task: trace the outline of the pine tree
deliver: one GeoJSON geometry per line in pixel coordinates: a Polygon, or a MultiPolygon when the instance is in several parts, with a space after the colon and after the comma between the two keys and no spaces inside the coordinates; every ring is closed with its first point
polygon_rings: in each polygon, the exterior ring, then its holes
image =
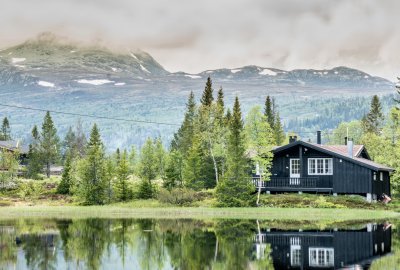
{"type": "Polygon", "coordinates": [[[265,103],[264,114],[266,117],[267,121],[269,125],[272,129],[273,131],[275,128],[275,118],[274,107],[274,103],[270,96],[267,96],[266,99],[265,103]]]}
{"type": "Polygon", "coordinates": [[[244,126],[238,97],[236,97],[233,109],[232,118],[230,122],[227,150],[228,150],[227,159],[227,167],[226,178],[218,183],[216,191],[217,199],[221,207],[222,206],[228,207],[241,206],[248,206],[254,204],[254,197],[251,195],[254,191],[254,187],[247,177],[247,160],[245,156],[245,147],[244,126]]]}
{"type": "Polygon", "coordinates": [[[188,151],[192,144],[192,140],[194,131],[194,123],[196,116],[196,107],[195,98],[193,92],[191,92],[188,98],[188,101],[186,105],[186,110],[184,118],[182,125],[174,136],[174,138],[171,143],[171,149],[179,150],[183,154],[181,155],[186,155],[187,151],[188,151]]]}
{"type": "Polygon", "coordinates": [[[205,88],[203,92],[203,94],[201,100],[201,104],[204,106],[210,106],[212,103],[214,99],[213,94],[212,82],[210,77],[208,77],[207,80],[205,88]]]}
{"type": "Polygon", "coordinates": [[[131,192],[130,191],[128,183],[129,171],[129,167],[128,154],[126,150],[124,150],[121,156],[118,167],[117,168],[116,174],[115,191],[115,196],[118,201],[127,201],[130,197],[131,192]]]}
{"type": "Polygon", "coordinates": [[[187,156],[184,161],[184,165],[182,175],[183,173],[184,185],[187,187],[195,189],[200,189],[204,188],[204,180],[202,180],[201,170],[202,162],[200,140],[198,136],[195,136],[192,146],[188,152],[187,156]]]}
{"type": "Polygon", "coordinates": [[[285,135],[281,121],[280,116],[278,111],[276,110],[275,114],[275,118],[274,123],[275,124],[273,132],[274,132],[274,137],[276,146],[279,146],[283,144],[285,140],[285,135]]]}
{"type": "Polygon", "coordinates": [[[59,139],[57,135],[57,131],[54,125],[53,121],[51,117],[50,112],[46,112],[42,126],[42,130],[40,138],[40,150],[42,159],[46,167],[46,174],[49,179],[50,175],[50,169],[51,165],[55,163],[58,159],[60,154],[59,147],[59,139]]]}
{"type": "Polygon", "coordinates": [[[166,165],[165,176],[163,183],[163,186],[167,188],[167,189],[171,189],[180,186],[182,186],[183,182],[183,159],[182,155],[179,151],[175,150],[172,150],[169,154],[166,165]]]}
{"type": "Polygon", "coordinates": [[[146,199],[154,197],[154,188],[152,182],[157,176],[158,171],[157,170],[157,162],[155,154],[154,145],[152,138],[148,138],[143,146],[141,150],[140,158],[139,171],[139,175],[142,179],[139,188],[139,192],[138,196],[143,199],[146,199]]]}
{"type": "Polygon", "coordinates": [[[363,129],[365,133],[372,133],[378,135],[379,135],[382,129],[383,125],[384,117],[382,111],[382,106],[380,102],[378,95],[374,95],[371,102],[371,105],[369,113],[362,118],[362,123],[363,129]]]}
{"type": "Polygon", "coordinates": [[[84,157],[86,153],[86,149],[87,141],[85,134],[83,131],[83,125],[81,120],[79,119],[76,125],[75,130],[75,138],[76,136],[75,146],[78,153],[79,157],[84,157]]]}
{"type": "Polygon", "coordinates": [[[221,86],[218,92],[217,100],[217,104],[220,108],[224,109],[224,96],[223,89],[221,86]]]}
{"type": "Polygon", "coordinates": [[[11,140],[11,134],[10,125],[9,121],[7,117],[4,117],[3,119],[1,128],[0,133],[0,140],[6,141],[11,140]]]}
{"type": "Polygon", "coordinates": [[[42,165],[41,156],[39,146],[40,148],[40,137],[37,126],[35,125],[32,130],[31,135],[32,133],[32,141],[29,145],[28,159],[27,174],[28,177],[33,179],[37,179],[39,178],[39,174],[42,170],[43,166],[42,165]]]}
{"type": "Polygon", "coordinates": [[[76,140],[76,136],[71,126],[70,126],[64,139],[63,144],[63,158],[66,159],[67,155],[72,155],[70,156],[75,157],[77,154],[76,140]]]}
{"type": "Polygon", "coordinates": [[[72,172],[72,153],[70,152],[68,152],[66,156],[65,162],[64,164],[62,176],[61,181],[57,188],[57,193],[62,194],[70,194],[73,181],[72,172]]]}
{"type": "Polygon", "coordinates": [[[165,179],[165,169],[166,165],[167,153],[164,148],[161,138],[157,138],[154,143],[154,152],[157,166],[158,176],[163,179],[164,177],[165,179]]]}
{"type": "Polygon", "coordinates": [[[86,157],[82,160],[82,164],[80,172],[81,182],[82,186],[80,189],[81,197],[86,205],[93,205],[104,204],[106,197],[107,181],[106,176],[105,159],[104,148],[103,144],[101,140],[100,134],[96,124],[94,124],[91,132],[89,141],[87,147],[87,153],[86,157]]]}

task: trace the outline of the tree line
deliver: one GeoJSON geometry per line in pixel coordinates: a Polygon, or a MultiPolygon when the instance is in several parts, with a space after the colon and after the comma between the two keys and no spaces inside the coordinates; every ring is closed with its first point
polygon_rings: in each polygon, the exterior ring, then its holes
{"type": "Polygon", "coordinates": [[[98,126],[94,124],[87,139],[79,121],[75,127],[70,127],[64,139],[60,139],[50,113],[46,113],[40,129],[35,125],[32,130],[25,175],[29,178],[38,179],[44,174],[49,178],[53,164],[63,165],[63,172],[57,193],[72,195],[84,204],[103,204],[118,201],[125,201],[135,198],[147,199],[156,197],[161,188],[170,192],[174,189],[198,191],[208,189],[214,189],[219,206],[240,206],[253,205],[255,201],[253,194],[255,190],[251,177],[256,166],[267,181],[272,158],[271,150],[273,146],[283,144],[286,139],[278,111],[273,98],[266,97],[264,109],[259,106],[252,107],[245,120],[242,114],[239,98],[236,97],[233,108],[226,108],[223,89],[219,88],[215,99],[212,78],[208,78],[198,105],[192,91],[188,97],[184,119],[167,148],[163,144],[160,138],[148,138],[138,152],[134,146],[108,153],[102,140],[98,126]]]}

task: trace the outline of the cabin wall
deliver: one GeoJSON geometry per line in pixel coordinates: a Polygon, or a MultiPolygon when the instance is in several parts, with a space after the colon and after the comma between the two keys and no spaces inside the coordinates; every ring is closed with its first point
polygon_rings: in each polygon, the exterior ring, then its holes
{"type": "MultiPolygon", "coordinates": [[[[282,177],[286,178],[290,177],[290,158],[301,158],[301,173],[300,177],[318,177],[318,188],[333,188],[332,193],[351,194],[360,194],[373,193],[372,180],[372,170],[346,160],[339,158],[299,145],[299,146],[290,148],[273,156],[272,177],[282,177]],[[333,175],[308,175],[308,158],[332,158],[333,162],[333,175]]],[[[389,181],[387,180],[384,187],[376,186],[376,190],[386,190],[385,194],[390,194],[389,189],[389,181]]],[[[385,177],[389,177],[389,175],[385,173],[385,177]]]]}
{"type": "MultiPolygon", "coordinates": [[[[376,199],[381,199],[379,198],[383,193],[390,196],[390,177],[389,172],[382,171],[383,175],[383,181],[380,180],[380,175],[381,171],[378,171],[376,174],[376,180],[373,180],[372,182],[372,193],[377,195],[379,197],[376,199]]],[[[371,177],[373,179],[373,173],[371,177]]]]}

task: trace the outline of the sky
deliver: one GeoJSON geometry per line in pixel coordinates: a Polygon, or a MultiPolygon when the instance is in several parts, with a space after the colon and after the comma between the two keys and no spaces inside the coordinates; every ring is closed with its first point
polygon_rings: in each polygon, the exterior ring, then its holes
{"type": "Polygon", "coordinates": [[[342,65],[357,68],[374,75],[381,76],[393,81],[399,76],[400,50],[400,1],[395,0],[241,0],[80,0],[0,0],[0,48],[5,48],[35,37],[44,32],[51,32],[75,42],[86,44],[100,44],[116,50],[140,49],[149,53],[169,71],[181,71],[196,73],[209,69],[224,68],[233,68],[249,65],[287,69],[306,68],[324,69],[342,65]]]}

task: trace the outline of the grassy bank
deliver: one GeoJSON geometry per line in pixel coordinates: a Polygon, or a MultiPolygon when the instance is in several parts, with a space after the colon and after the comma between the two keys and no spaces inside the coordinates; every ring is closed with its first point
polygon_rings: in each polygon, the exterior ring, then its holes
{"type": "Polygon", "coordinates": [[[125,205],[89,206],[26,206],[0,207],[0,219],[21,218],[28,217],[33,218],[164,218],[175,219],[179,218],[204,219],[214,219],[218,218],[231,219],[249,219],[272,220],[333,221],[361,221],[391,219],[395,219],[400,218],[400,214],[395,212],[384,210],[343,209],[317,209],[295,208],[216,208],[190,207],[139,207],[133,208],[129,204],[125,205]]]}

